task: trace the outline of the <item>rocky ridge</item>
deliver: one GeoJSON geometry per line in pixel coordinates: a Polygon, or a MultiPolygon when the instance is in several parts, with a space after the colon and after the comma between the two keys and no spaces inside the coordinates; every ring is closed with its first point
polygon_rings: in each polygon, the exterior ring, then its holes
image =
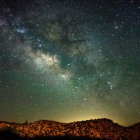
{"type": "Polygon", "coordinates": [[[32,123],[27,123],[29,122],[23,123],[6,122],[2,121],[0,123],[0,130],[4,129],[5,128],[10,128],[16,130],[15,132],[20,136],[23,137],[27,137],[32,138],[38,136],[42,136],[40,137],[47,136],[85,136],[93,138],[107,139],[110,140],[120,140],[124,139],[129,140],[140,140],[140,123],[134,125],[130,127],[124,127],[119,125],[115,123],[111,120],[107,119],[98,119],[94,120],[91,120],[74,122],[70,123],[61,123],[53,121],[42,120],[40,121],[36,121],[32,123]]]}

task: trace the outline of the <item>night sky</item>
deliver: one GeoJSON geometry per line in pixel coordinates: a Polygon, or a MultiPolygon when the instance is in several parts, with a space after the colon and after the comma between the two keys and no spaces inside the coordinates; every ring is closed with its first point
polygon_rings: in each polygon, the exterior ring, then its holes
{"type": "Polygon", "coordinates": [[[121,0],[109,2],[110,1],[96,0],[91,1],[85,0],[10,0],[1,0],[0,3],[0,120],[20,122],[42,120],[53,120],[63,122],[68,122],[101,118],[108,118],[122,125],[131,125],[140,121],[140,23],[140,16],[139,14],[140,6],[137,1],[131,0],[121,0]]]}

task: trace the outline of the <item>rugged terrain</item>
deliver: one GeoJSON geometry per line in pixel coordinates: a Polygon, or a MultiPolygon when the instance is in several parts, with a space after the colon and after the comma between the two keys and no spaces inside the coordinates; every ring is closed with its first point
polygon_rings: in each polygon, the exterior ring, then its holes
{"type": "Polygon", "coordinates": [[[140,123],[134,125],[130,127],[124,127],[119,125],[115,123],[112,122],[114,121],[107,119],[98,119],[96,120],[91,120],[83,121],[68,123],[61,123],[53,121],[49,121],[45,120],[37,121],[32,123],[24,122],[26,123],[21,123],[7,122],[1,121],[0,124],[0,128],[1,132],[0,135],[0,139],[4,136],[4,132],[7,136],[6,132],[10,130],[10,133],[14,134],[20,137],[21,138],[26,138],[31,139],[39,137],[45,138],[46,137],[54,138],[52,137],[56,137],[69,139],[65,137],[72,137],[78,138],[79,137],[93,139],[99,139],[118,140],[124,140],[122,139],[129,140],[140,140],[140,123]]]}

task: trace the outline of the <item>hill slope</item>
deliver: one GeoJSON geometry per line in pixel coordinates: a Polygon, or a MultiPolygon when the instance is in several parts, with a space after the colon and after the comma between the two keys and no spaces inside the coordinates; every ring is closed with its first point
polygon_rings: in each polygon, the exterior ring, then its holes
{"type": "Polygon", "coordinates": [[[33,138],[38,136],[41,137],[49,136],[54,137],[58,136],[62,138],[62,136],[65,137],[70,136],[81,137],[79,136],[85,137],[83,136],[90,138],[109,139],[110,140],[120,140],[124,139],[129,140],[140,140],[140,123],[134,125],[130,127],[124,127],[119,125],[115,123],[112,122],[114,121],[107,119],[99,119],[95,120],[91,120],[83,121],[68,123],[61,123],[53,121],[41,120],[43,121],[38,121],[31,123],[13,123],[0,121],[0,129],[3,130],[9,128],[13,130],[16,134],[23,138],[33,138]]]}

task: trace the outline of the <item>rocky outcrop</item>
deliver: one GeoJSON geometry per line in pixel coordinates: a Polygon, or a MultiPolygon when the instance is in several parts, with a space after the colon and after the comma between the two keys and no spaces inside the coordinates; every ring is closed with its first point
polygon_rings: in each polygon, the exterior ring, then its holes
{"type": "Polygon", "coordinates": [[[61,123],[53,121],[49,121],[45,120],[38,121],[31,123],[14,123],[4,122],[0,122],[0,129],[2,129],[6,127],[10,127],[12,129],[16,130],[16,132],[19,136],[24,137],[31,137],[42,136],[40,137],[47,136],[84,136],[92,138],[96,138],[112,140],[124,140],[122,139],[131,140],[140,140],[140,123],[134,125],[130,127],[124,127],[119,125],[115,123],[112,122],[114,121],[107,119],[98,119],[96,120],[92,120],[82,121],[70,123],[61,123]]]}

